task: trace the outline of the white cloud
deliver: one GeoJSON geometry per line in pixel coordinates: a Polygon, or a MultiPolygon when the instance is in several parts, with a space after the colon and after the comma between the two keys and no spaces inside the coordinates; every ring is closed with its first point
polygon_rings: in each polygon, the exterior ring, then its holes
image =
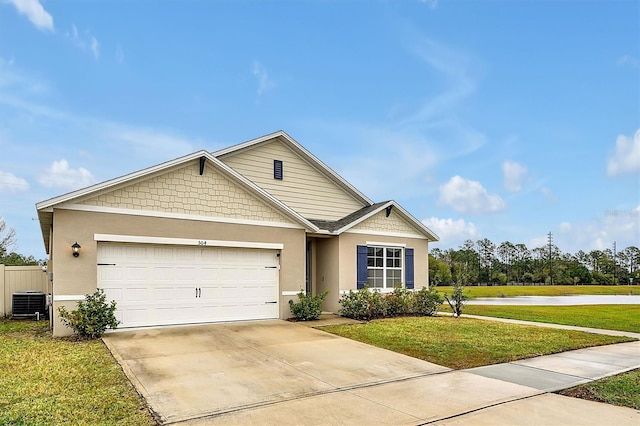
{"type": "Polygon", "coordinates": [[[502,166],[504,177],[504,187],[509,191],[513,192],[517,192],[522,189],[522,185],[527,173],[527,168],[524,166],[514,161],[505,161],[502,166]]]}
{"type": "Polygon", "coordinates": [[[275,83],[271,80],[265,67],[258,61],[253,61],[252,74],[256,77],[258,81],[258,85],[257,92],[258,97],[262,96],[265,93],[275,88],[275,83]]]}
{"type": "Polygon", "coordinates": [[[617,60],[618,65],[622,66],[627,65],[631,66],[632,68],[636,68],[640,67],[640,60],[632,56],[628,55],[624,55],[617,60]]]}
{"type": "Polygon", "coordinates": [[[15,193],[28,190],[30,186],[26,180],[22,178],[18,177],[13,174],[8,172],[4,172],[0,171],[0,193],[15,193]]]}
{"type": "Polygon", "coordinates": [[[456,175],[451,178],[448,182],[439,187],[440,195],[439,201],[451,207],[456,211],[460,213],[487,213],[500,211],[506,209],[506,204],[499,195],[493,194],[489,194],[485,188],[477,181],[469,180],[456,175]]]}
{"type": "Polygon", "coordinates": [[[440,242],[447,247],[456,247],[462,244],[465,240],[469,239],[474,240],[478,239],[480,235],[475,225],[471,222],[467,222],[463,219],[459,219],[455,220],[451,218],[440,219],[440,218],[431,217],[422,221],[423,224],[436,233],[440,238],[440,242]]]}
{"type": "Polygon", "coordinates": [[[557,200],[551,189],[550,189],[546,187],[540,187],[540,191],[544,198],[548,201],[555,201],[557,200]]]}
{"type": "MultiPolygon", "coordinates": [[[[580,250],[589,251],[611,248],[615,240],[619,250],[632,245],[637,247],[640,240],[640,205],[631,209],[608,210],[602,216],[587,220],[572,222],[564,221],[557,224],[553,230],[553,243],[559,247],[563,252],[574,253],[580,250]]],[[[548,236],[544,235],[535,237],[531,239],[529,247],[532,248],[546,246],[548,236]]]]}
{"type": "Polygon", "coordinates": [[[100,55],[99,50],[99,44],[96,38],[92,36],[91,37],[90,49],[94,56],[94,59],[98,60],[100,55]]]}
{"type": "Polygon", "coordinates": [[[92,174],[86,168],[81,168],[73,169],[65,159],[54,161],[49,168],[48,167],[38,180],[44,186],[50,188],[54,187],[72,189],[82,188],[93,184],[95,180],[92,174]]]}
{"type": "Polygon", "coordinates": [[[607,166],[607,172],[609,176],[614,176],[628,173],[632,173],[640,171],[640,129],[638,129],[633,137],[628,137],[623,135],[619,135],[616,142],[615,151],[609,159],[607,166]]]}
{"type": "Polygon", "coordinates": [[[82,33],[79,32],[75,24],[72,24],[71,31],[66,33],[67,37],[79,48],[86,51],[90,51],[96,61],[100,58],[100,45],[97,39],[93,36],[89,30],[86,30],[82,33]]]}
{"type": "Polygon", "coordinates": [[[438,5],[439,1],[437,0],[420,0],[421,3],[426,4],[428,5],[431,10],[434,10],[438,8],[438,5]]]}
{"type": "Polygon", "coordinates": [[[25,15],[34,26],[41,30],[53,31],[54,29],[53,18],[44,8],[38,0],[7,0],[14,5],[20,14],[25,15]]]}
{"type": "Polygon", "coordinates": [[[116,49],[115,56],[116,61],[119,65],[120,64],[124,63],[124,52],[121,46],[119,44],[116,49]]]}
{"type": "Polygon", "coordinates": [[[558,226],[559,231],[562,233],[567,233],[571,231],[572,230],[572,226],[571,223],[567,222],[561,222],[558,226]]]}

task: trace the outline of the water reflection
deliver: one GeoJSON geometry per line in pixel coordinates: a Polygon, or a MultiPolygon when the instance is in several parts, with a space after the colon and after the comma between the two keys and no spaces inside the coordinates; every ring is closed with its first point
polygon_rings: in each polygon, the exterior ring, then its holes
{"type": "Polygon", "coordinates": [[[476,298],[468,300],[466,304],[473,305],[519,305],[542,306],[558,306],[581,305],[612,304],[640,304],[640,295],[574,295],[572,296],[528,296],[506,297],[484,298],[476,298]]]}

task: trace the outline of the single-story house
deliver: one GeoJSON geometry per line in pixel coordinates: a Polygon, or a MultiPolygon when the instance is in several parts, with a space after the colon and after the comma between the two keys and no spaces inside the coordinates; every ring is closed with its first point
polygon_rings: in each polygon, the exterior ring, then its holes
{"type": "Polygon", "coordinates": [[[287,318],[291,316],[288,301],[302,291],[314,294],[329,290],[323,310],[337,313],[341,294],[364,286],[389,291],[399,284],[409,288],[428,286],[428,242],[439,240],[436,235],[395,201],[373,202],[283,131],[274,133],[215,152],[200,151],[136,172],[46,200],[36,204],[45,247],[49,257],[48,267],[52,305],[52,328],[56,336],[72,333],[58,318],[58,307],[74,308],[77,301],[101,287],[110,300],[116,300],[120,328],[227,321],[287,318]]]}

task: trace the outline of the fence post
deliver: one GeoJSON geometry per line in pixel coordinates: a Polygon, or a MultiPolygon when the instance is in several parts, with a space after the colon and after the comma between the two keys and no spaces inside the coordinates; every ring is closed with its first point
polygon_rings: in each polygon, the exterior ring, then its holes
{"type": "Polygon", "coordinates": [[[5,316],[6,318],[5,303],[5,266],[4,264],[0,264],[0,313],[4,319],[5,316]]]}

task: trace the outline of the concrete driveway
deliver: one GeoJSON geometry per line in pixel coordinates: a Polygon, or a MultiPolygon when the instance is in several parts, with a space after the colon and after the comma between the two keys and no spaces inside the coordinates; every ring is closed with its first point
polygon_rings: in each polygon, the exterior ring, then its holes
{"type": "Polygon", "coordinates": [[[178,423],[192,425],[223,424],[413,424],[437,422],[461,424],[469,420],[473,423],[501,424],[501,416],[509,414],[515,419],[520,409],[533,409],[535,413],[546,413],[544,418],[530,417],[534,424],[551,424],[563,419],[590,424],[589,420],[602,419],[614,420],[620,425],[640,418],[633,410],[548,394],[544,390],[467,371],[454,371],[434,364],[325,333],[299,324],[282,321],[262,321],[110,332],[104,340],[133,383],[163,424],[178,423]],[[474,414],[482,409],[485,418],[474,414]],[[539,412],[536,404],[547,407],[539,412]],[[559,413],[561,417],[547,417],[559,413]]]}

